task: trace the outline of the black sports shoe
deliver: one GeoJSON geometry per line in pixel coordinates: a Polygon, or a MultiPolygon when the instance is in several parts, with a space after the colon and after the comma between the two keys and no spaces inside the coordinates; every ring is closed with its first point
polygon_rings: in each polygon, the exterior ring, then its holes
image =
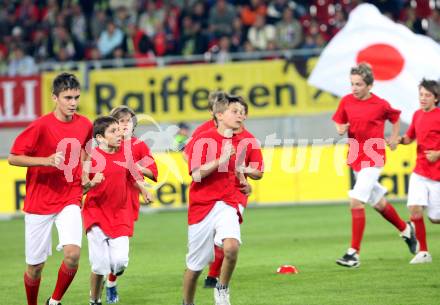
{"type": "MultiPolygon", "coordinates": [[[[49,297],[46,302],[46,305],[49,305],[50,297],[49,297]]],[[[58,303],[58,305],[63,305],[60,303],[58,303]]]]}
{"type": "Polygon", "coordinates": [[[414,227],[412,223],[408,221],[407,223],[407,227],[400,235],[404,240],[408,246],[409,247],[409,251],[413,254],[416,254],[417,252],[418,241],[417,240],[415,235],[415,231],[414,227]]]}
{"type": "Polygon", "coordinates": [[[207,276],[204,282],[204,288],[215,288],[217,283],[217,279],[215,277],[207,276]]]}
{"type": "Polygon", "coordinates": [[[336,260],[336,263],[341,266],[352,268],[356,268],[360,266],[360,263],[359,256],[356,251],[355,249],[351,248],[347,250],[347,251],[341,259],[336,260]]]}

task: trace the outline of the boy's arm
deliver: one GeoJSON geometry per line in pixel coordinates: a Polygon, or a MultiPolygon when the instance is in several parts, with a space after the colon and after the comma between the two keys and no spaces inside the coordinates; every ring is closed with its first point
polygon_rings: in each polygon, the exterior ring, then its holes
{"type": "Polygon", "coordinates": [[[342,136],[343,135],[348,131],[349,123],[343,124],[335,123],[335,126],[338,134],[342,136]]]}
{"type": "Polygon", "coordinates": [[[63,152],[58,152],[48,157],[35,157],[24,155],[18,155],[10,154],[8,157],[8,162],[10,165],[23,167],[44,166],[56,167],[64,161],[63,152]]]}
{"type": "Polygon", "coordinates": [[[93,180],[89,180],[84,184],[82,185],[83,191],[83,195],[85,194],[92,188],[98,184],[105,180],[105,178],[103,174],[101,173],[96,173],[92,179],[93,180]]]}
{"type": "Polygon", "coordinates": [[[230,157],[235,154],[235,150],[232,144],[230,143],[226,143],[222,152],[222,153],[219,158],[212,161],[206,163],[202,165],[198,168],[193,170],[191,175],[194,181],[196,181],[200,182],[200,180],[208,176],[213,172],[221,165],[225,163],[229,162],[230,157]]]}
{"type": "Polygon", "coordinates": [[[248,167],[244,167],[238,168],[238,171],[245,174],[245,175],[254,180],[260,180],[263,176],[263,172],[257,169],[250,166],[246,166],[248,167]]]}
{"type": "Polygon", "coordinates": [[[155,180],[156,178],[153,172],[153,171],[146,167],[144,167],[138,164],[136,164],[138,169],[142,174],[144,176],[152,180],[155,180]]]}
{"type": "Polygon", "coordinates": [[[139,190],[142,197],[146,204],[150,204],[153,200],[153,198],[152,194],[148,191],[146,187],[147,185],[145,181],[141,180],[135,180],[134,182],[137,189],[139,190]]]}
{"type": "Polygon", "coordinates": [[[392,125],[392,129],[391,136],[387,139],[386,140],[387,145],[389,146],[391,150],[395,150],[400,140],[399,134],[400,130],[400,119],[399,119],[394,123],[392,125]]]}
{"type": "Polygon", "coordinates": [[[428,161],[432,163],[438,161],[440,158],[440,151],[429,150],[425,150],[427,151],[424,151],[426,157],[428,161]]]}
{"type": "Polygon", "coordinates": [[[407,145],[412,143],[414,140],[415,139],[411,139],[408,135],[404,135],[403,137],[399,137],[398,143],[403,145],[407,145]]]}

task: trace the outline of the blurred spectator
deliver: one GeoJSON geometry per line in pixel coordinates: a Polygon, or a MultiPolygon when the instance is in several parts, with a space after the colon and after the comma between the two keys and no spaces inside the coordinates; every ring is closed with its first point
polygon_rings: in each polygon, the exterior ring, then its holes
{"type": "Polygon", "coordinates": [[[280,49],[293,49],[298,47],[302,41],[303,37],[302,29],[301,25],[298,21],[294,19],[292,9],[286,8],[283,14],[283,19],[276,24],[276,43],[280,49]]]}
{"type": "Polygon", "coordinates": [[[76,60],[81,58],[77,52],[78,45],[74,41],[68,32],[66,28],[59,26],[54,28],[51,36],[48,43],[49,45],[48,49],[50,58],[56,58],[62,47],[66,53],[65,55],[70,59],[74,59],[76,60]]]}
{"type": "Polygon", "coordinates": [[[242,25],[241,19],[237,16],[234,20],[233,25],[233,32],[231,38],[231,52],[240,52],[244,49],[243,48],[244,43],[247,39],[245,32],[245,30],[242,25]]]}
{"type": "Polygon", "coordinates": [[[7,53],[6,49],[1,48],[0,51],[0,76],[4,76],[8,74],[8,68],[7,57],[7,53]]]}
{"type": "Polygon", "coordinates": [[[300,17],[306,14],[306,10],[305,7],[295,1],[285,0],[274,0],[269,3],[267,10],[267,19],[270,24],[274,24],[278,22],[282,19],[283,13],[286,9],[290,9],[294,12],[294,16],[296,17],[300,17]]]}
{"type": "Polygon", "coordinates": [[[427,20],[427,27],[426,34],[430,37],[438,42],[440,42],[440,8],[435,8],[437,9],[433,10],[431,15],[427,20]]]}
{"type": "Polygon", "coordinates": [[[207,29],[209,24],[208,21],[208,14],[207,10],[203,1],[197,1],[193,6],[191,12],[191,16],[194,22],[198,22],[200,24],[201,30],[207,29]]]}
{"type": "Polygon", "coordinates": [[[38,71],[37,67],[34,60],[31,56],[25,54],[24,49],[20,46],[15,46],[10,56],[10,60],[8,66],[8,76],[26,76],[35,75],[38,71]]]}
{"type": "Polygon", "coordinates": [[[42,29],[38,28],[34,31],[33,36],[33,42],[30,48],[30,54],[35,58],[33,59],[37,62],[41,62],[49,58],[49,48],[48,44],[49,44],[47,35],[45,31],[42,29]]]}
{"type": "Polygon", "coordinates": [[[125,55],[123,50],[121,47],[117,47],[113,50],[112,55],[112,60],[111,67],[114,68],[123,68],[125,65],[123,60],[125,55]]]}
{"type": "Polygon", "coordinates": [[[231,48],[231,42],[229,37],[227,36],[223,36],[217,41],[219,42],[212,47],[211,47],[209,51],[205,54],[205,60],[221,64],[229,62],[232,60],[230,52],[231,48]]]}
{"type": "Polygon", "coordinates": [[[86,19],[79,4],[73,3],[72,8],[71,31],[74,38],[80,43],[84,45],[86,44],[87,34],[86,19]]]}
{"type": "Polygon", "coordinates": [[[106,30],[102,32],[99,38],[98,43],[98,47],[100,52],[103,57],[110,57],[114,49],[122,45],[124,37],[123,32],[118,28],[111,19],[107,24],[106,30]]]}
{"type": "Polygon", "coordinates": [[[243,7],[241,11],[241,16],[242,24],[246,27],[251,27],[255,22],[257,14],[258,15],[262,16],[266,16],[266,10],[267,10],[266,6],[262,0],[250,0],[250,4],[243,7]]]}
{"type": "Polygon", "coordinates": [[[128,25],[134,23],[135,21],[135,17],[134,15],[130,15],[128,10],[126,6],[121,6],[116,9],[116,13],[114,18],[115,24],[118,28],[119,28],[124,32],[128,31],[127,30],[128,25]]]}
{"type": "Polygon", "coordinates": [[[105,30],[107,22],[107,18],[106,14],[104,10],[98,10],[97,12],[96,10],[94,17],[91,19],[90,24],[90,28],[92,39],[93,41],[97,41],[101,34],[105,30]]]}
{"type": "Polygon", "coordinates": [[[89,50],[89,57],[88,68],[92,70],[98,70],[103,68],[103,65],[101,61],[101,55],[98,48],[95,46],[89,50]]]}
{"type": "Polygon", "coordinates": [[[154,37],[156,33],[157,23],[163,23],[164,19],[164,10],[156,7],[155,1],[148,0],[144,9],[139,18],[139,28],[143,30],[149,37],[154,37]]]}
{"type": "Polygon", "coordinates": [[[206,51],[208,43],[207,38],[201,31],[200,23],[193,21],[191,17],[187,16],[182,19],[182,29],[180,41],[180,54],[185,55],[203,54],[206,51]]]}
{"type": "Polygon", "coordinates": [[[174,151],[181,151],[183,150],[190,135],[190,130],[189,126],[185,123],[181,121],[178,125],[178,129],[177,133],[174,138],[173,147],[174,151]]]}
{"type": "Polygon", "coordinates": [[[217,3],[211,8],[209,16],[210,31],[216,38],[220,37],[224,35],[231,35],[232,31],[232,24],[237,13],[235,7],[228,3],[224,0],[217,0],[217,3]]]}
{"type": "Polygon", "coordinates": [[[274,41],[276,38],[276,31],[274,26],[269,24],[265,24],[265,17],[258,15],[254,24],[248,31],[248,39],[254,48],[258,50],[265,50],[267,47],[269,41],[274,41]]]}

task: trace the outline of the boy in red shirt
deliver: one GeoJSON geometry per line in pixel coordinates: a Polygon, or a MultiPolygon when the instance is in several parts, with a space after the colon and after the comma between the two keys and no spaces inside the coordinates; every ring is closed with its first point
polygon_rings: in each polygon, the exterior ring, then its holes
{"type": "Polygon", "coordinates": [[[129,239],[133,234],[134,220],[134,208],[131,198],[131,191],[127,186],[132,183],[142,192],[147,202],[149,199],[148,194],[143,187],[143,179],[141,175],[132,176],[133,164],[126,160],[124,150],[121,146],[123,132],[115,118],[107,116],[96,119],[93,126],[93,135],[98,143],[98,147],[94,148],[91,153],[91,179],[89,184],[85,186],[86,197],[82,213],[89,246],[89,258],[92,269],[90,296],[90,305],[101,305],[101,295],[104,276],[112,273],[118,276],[122,274],[128,265],[129,239]]]}
{"type": "Polygon", "coordinates": [[[238,256],[238,251],[241,243],[240,232],[240,224],[241,217],[235,192],[235,150],[232,143],[233,131],[239,129],[244,118],[243,106],[236,100],[231,101],[226,96],[214,103],[214,114],[217,124],[217,128],[201,133],[186,150],[188,158],[189,171],[193,179],[189,192],[188,225],[188,253],[186,257],[187,270],[184,275],[183,296],[183,305],[193,305],[197,280],[202,270],[214,257],[214,244],[222,245],[225,257],[219,281],[214,291],[215,305],[230,305],[229,296],[229,284],[238,256]]]}
{"type": "Polygon", "coordinates": [[[59,270],[55,290],[45,304],[54,305],[60,304],[61,299],[75,276],[79,262],[82,232],[80,205],[82,196],[81,178],[82,172],[82,162],[85,158],[85,145],[91,139],[92,129],[91,122],[86,118],[75,113],[78,107],[80,92],[80,85],[74,74],[62,73],[53,80],[52,98],[56,105],[55,110],[51,113],[43,116],[31,123],[16,139],[7,162],[12,165],[28,167],[26,178],[26,196],[24,201],[25,223],[25,246],[27,269],[24,275],[24,282],[28,305],[37,305],[38,294],[42,270],[47,259],[51,252],[51,233],[54,222],[58,231],[59,241],[58,250],[64,250],[64,259],[59,270]]]}
{"type": "Polygon", "coordinates": [[[415,139],[417,142],[417,156],[416,165],[409,181],[408,200],[407,205],[411,214],[411,220],[415,226],[415,232],[419,245],[419,251],[409,264],[432,263],[432,257],[428,251],[425,226],[424,221],[424,208],[427,208],[427,213],[431,222],[436,224],[440,223],[440,110],[437,106],[439,102],[440,92],[440,86],[436,81],[423,79],[419,86],[419,93],[420,109],[414,113],[411,125],[404,136],[400,139],[400,143],[406,145],[412,143],[415,139]]]}
{"type": "Polygon", "coordinates": [[[356,182],[353,189],[349,191],[352,220],[352,235],[351,246],[343,257],[337,260],[337,264],[347,267],[359,267],[360,263],[359,256],[360,246],[365,226],[365,213],[364,204],[368,203],[372,206],[387,220],[400,231],[401,236],[408,245],[411,253],[415,253],[417,245],[413,227],[410,222],[406,223],[401,219],[392,205],[385,200],[384,196],[387,191],[378,181],[380,173],[385,163],[385,150],[384,129],[385,121],[389,120],[392,124],[392,135],[387,142],[391,149],[395,149],[399,138],[398,136],[400,125],[399,119],[400,111],[392,108],[389,103],[370,92],[374,80],[370,65],[362,63],[352,68],[350,74],[352,93],[343,97],[333,118],[338,133],[342,135],[348,132],[349,144],[349,151],[346,163],[352,168],[356,177],[356,182]]]}
{"type": "MultiPolygon", "coordinates": [[[[157,166],[148,146],[142,141],[133,136],[133,133],[137,123],[136,116],[133,110],[126,106],[122,105],[111,110],[110,115],[111,116],[118,120],[120,126],[124,134],[124,140],[122,144],[124,147],[125,158],[136,165],[136,169],[140,171],[146,177],[154,181],[157,181],[158,171],[157,166]]],[[[119,299],[117,289],[117,275],[110,273],[106,282],[106,300],[108,304],[112,304],[117,303],[119,299]]],[[[140,206],[139,197],[139,189],[130,182],[127,186],[129,189],[130,195],[129,197],[133,206],[133,214],[134,220],[135,222],[138,218],[140,206]]],[[[150,202],[153,198],[148,198],[150,202]]]]}
{"type": "MultiPolygon", "coordinates": [[[[250,193],[250,186],[247,180],[248,177],[254,180],[258,180],[262,178],[263,174],[263,160],[260,145],[255,137],[242,124],[238,130],[234,131],[233,144],[238,156],[236,164],[240,167],[242,172],[245,171],[244,175],[237,175],[235,183],[235,190],[239,205],[239,209],[242,216],[247,205],[248,197],[250,193]]],[[[221,269],[224,257],[224,253],[222,248],[216,245],[215,248],[215,259],[211,264],[206,278],[204,282],[204,288],[215,288],[217,283],[217,279],[221,273],[221,269]]],[[[238,99],[242,104],[245,115],[244,120],[247,118],[248,112],[248,106],[241,97],[228,95],[229,99],[238,99]]]]}

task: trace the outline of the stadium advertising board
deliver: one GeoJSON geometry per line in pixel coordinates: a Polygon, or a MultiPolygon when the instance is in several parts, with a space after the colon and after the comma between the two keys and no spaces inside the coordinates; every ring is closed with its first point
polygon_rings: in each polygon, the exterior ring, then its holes
{"type": "MultiPolygon", "coordinates": [[[[216,89],[220,89],[244,96],[249,104],[249,111],[253,117],[265,117],[312,113],[320,111],[333,111],[338,103],[338,99],[307,84],[306,78],[300,75],[293,64],[288,65],[282,60],[273,60],[225,64],[221,65],[200,64],[155,68],[132,68],[94,71],[90,71],[86,78],[81,72],[78,75],[84,87],[81,94],[80,112],[92,120],[99,115],[108,114],[112,108],[122,104],[128,105],[138,113],[144,113],[152,116],[158,122],[170,122],[200,120],[206,120],[209,92],[216,89]]],[[[49,112],[54,108],[50,98],[50,85],[56,73],[43,73],[43,105],[44,113],[49,112]]]]}
{"type": "Polygon", "coordinates": [[[0,127],[16,127],[25,126],[40,116],[41,116],[41,80],[40,76],[33,76],[31,77],[0,77],[0,127]]]}
{"type": "MultiPolygon", "coordinates": [[[[249,202],[260,205],[327,202],[341,202],[347,200],[347,192],[353,182],[349,171],[345,163],[346,145],[309,145],[311,146],[285,147],[279,147],[262,149],[265,163],[265,173],[263,179],[251,182],[253,189],[249,202]]],[[[152,208],[182,208],[188,204],[188,190],[191,179],[187,172],[187,165],[183,159],[181,153],[174,152],[154,154],[159,170],[159,178],[157,183],[151,185],[155,198],[152,208]]],[[[414,161],[416,156],[415,145],[399,147],[397,151],[388,152],[386,165],[379,181],[389,190],[388,198],[395,199],[401,199],[406,198],[409,176],[414,166],[414,161]]],[[[22,206],[25,193],[25,168],[9,166],[6,160],[0,160],[0,170],[2,174],[0,213],[13,213],[19,210],[22,206]]]]}

